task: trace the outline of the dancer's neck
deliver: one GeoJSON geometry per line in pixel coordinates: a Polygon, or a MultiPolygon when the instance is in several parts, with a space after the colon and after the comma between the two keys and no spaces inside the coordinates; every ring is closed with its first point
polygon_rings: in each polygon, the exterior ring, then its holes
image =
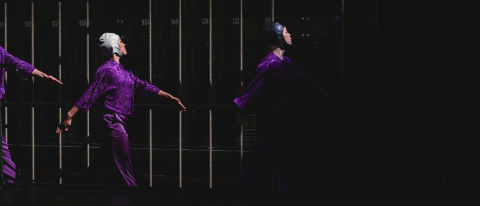
{"type": "Polygon", "coordinates": [[[118,64],[120,64],[119,61],[120,61],[120,57],[115,53],[115,55],[114,53],[111,59],[115,60],[118,64]]]}
{"type": "Polygon", "coordinates": [[[283,61],[283,55],[285,51],[278,47],[276,47],[275,50],[271,51],[275,54],[283,61]]]}

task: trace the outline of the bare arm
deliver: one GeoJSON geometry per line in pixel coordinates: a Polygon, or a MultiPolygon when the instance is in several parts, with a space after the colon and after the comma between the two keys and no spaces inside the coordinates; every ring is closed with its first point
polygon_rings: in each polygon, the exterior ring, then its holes
{"type": "Polygon", "coordinates": [[[69,126],[71,126],[73,116],[77,113],[78,109],[79,108],[74,106],[66,115],[66,116],[57,128],[56,131],[56,133],[59,133],[63,131],[68,131],[69,126]]]}
{"type": "Polygon", "coordinates": [[[59,81],[59,80],[54,77],[50,75],[48,75],[44,73],[37,69],[35,69],[32,73],[32,75],[43,80],[44,81],[48,84],[52,85],[53,86],[59,87],[63,85],[63,83],[59,81]]]}
{"type": "Polygon", "coordinates": [[[162,99],[165,99],[169,101],[174,105],[176,106],[179,111],[184,112],[186,111],[186,109],[179,99],[175,97],[174,97],[168,93],[164,92],[165,91],[160,90],[158,94],[162,99]]]}

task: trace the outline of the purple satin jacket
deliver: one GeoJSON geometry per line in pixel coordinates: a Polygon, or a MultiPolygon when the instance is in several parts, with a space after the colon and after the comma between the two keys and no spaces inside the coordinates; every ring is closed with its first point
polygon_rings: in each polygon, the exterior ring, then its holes
{"type": "Polygon", "coordinates": [[[234,101],[241,109],[247,109],[254,105],[260,105],[266,109],[274,109],[271,111],[279,111],[276,109],[292,106],[295,99],[295,90],[299,85],[303,84],[314,87],[319,94],[323,94],[325,92],[317,83],[311,79],[292,61],[288,57],[284,56],[283,61],[274,53],[270,52],[267,56],[266,55],[256,69],[256,75],[249,85],[240,93],[234,101]]]}
{"type": "MultiPolygon", "coordinates": [[[[32,65],[28,63],[13,56],[9,53],[2,47],[0,47],[0,64],[8,65],[12,65],[13,66],[19,70],[20,78],[27,78],[31,76],[31,74],[35,69],[32,65]]],[[[4,79],[5,70],[8,69],[4,67],[0,67],[0,76],[1,80],[0,87],[0,99],[2,98],[5,93],[4,81],[5,77],[4,79]]]]}
{"type": "Polygon", "coordinates": [[[114,111],[121,114],[127,115],[134,111],[134,93],[136,92],[149,101],[153,100],[157,96],[160,89],[150,84],[145,81],[141,80],[130,71],[124,69],[122,65],[112,59],[107,61],[98,69],[92,82],[87,90],[83,94],[75,106],[87,110],[91,107],[96,100],[101,97],[103,101],[104,108],[114,111]]]}

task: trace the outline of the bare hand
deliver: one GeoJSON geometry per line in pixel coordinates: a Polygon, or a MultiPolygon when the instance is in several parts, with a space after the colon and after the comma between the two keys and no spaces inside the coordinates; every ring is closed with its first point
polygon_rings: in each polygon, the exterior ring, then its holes
{"type": "Polygon", "coordinates": [[[68,131],[68,129],[71,125],[72,121],[72,117],[70,117],[67,115],[68,116],[64,118],[62,122],[57,128],[56,131],[56,133],[59,133],[63,131],[68,131]]]}
{"type": "Polygon", "coordinates": [[[158,94],[161,97],[169,101],[174,105],[176,106],[179,111],[184,112],[186,111],[186,109],[178,98],[175,97],[168,93],[161,90],[160,90],[158,94]]]}
{"type": "Polygon", "coordinates": [[[54,77],[50,75],[46,75],[42,77],[42,80],[46,82],[48,84],[52,86],[59,87],[60,87],[64,84],[63,83],[59,81],[59,80],[54,77]]]}
{"type": "Polygon", "coordinates": [[[171,99],[171,103],[176,106],[179,111],[184,112],[186,111],[186,109],[179,99],[174,97],[171,99]]]}
{"type": "Polygon", "coordinates": [[[59,81],[59,80],[54,77],[50,75],[48,75],[37,69],[36,68],[33,72],[32,70],[32,75],[43,80],[44,81],[48,84],[54,86],[59,87],[63,85],[63,83],[59,81]]]}

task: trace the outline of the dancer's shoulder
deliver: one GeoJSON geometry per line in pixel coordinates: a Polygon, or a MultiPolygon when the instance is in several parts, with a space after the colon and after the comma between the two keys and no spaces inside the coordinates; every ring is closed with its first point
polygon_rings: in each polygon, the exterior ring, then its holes
{"type": "Polygon", "coordinates": [[[97,75],[107,75],[115,72],[118,68],[117,68],[119,64],[117,63],[113,60],[109,60],[105,62],[97,69],[96,74],[97,75]]]}
{"type": "Polygon", "coordinates": [[[274,68],[280,65],[281,64],[281,60],[273,53],[269,53],[269,55],[265,56],[262,60],[258,65],[257,68],[257,72],[258,72],[274,68]]]}

